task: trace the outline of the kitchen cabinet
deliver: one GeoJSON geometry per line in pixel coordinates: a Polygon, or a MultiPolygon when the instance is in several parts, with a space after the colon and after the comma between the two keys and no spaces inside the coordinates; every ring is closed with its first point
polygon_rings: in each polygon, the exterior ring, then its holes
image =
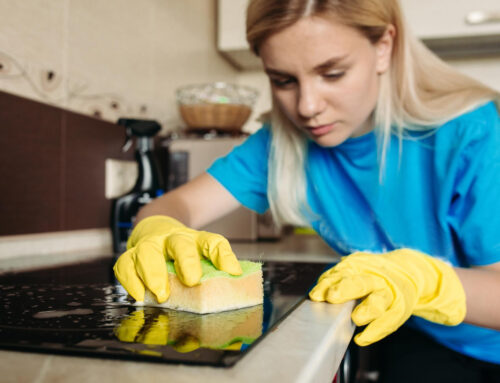
{"type": "Polygon", "coordinates": [[[400,0],[404,13],[412,31],[418,37],[432,50],[442,57],[468,57],[489,54],[500,54],[500,2],[496,0],[442,0],[438,1],[430,0],[400,0]]]}
{"type": "MultiPolygon", "coordinates": [[[[413,33],[439,55],[446,57],[472,56],[481,54],[500,54],[500,2],[496,0],[439,0],[400,0],[403,11],[413,33]]],[[[243,69],[254,69],[262,67],[259,60],[249,49],[245,36],[245,12],[247,0],[218,0],[218,30],[217,45],[220,52],[231,62],[236,66],[243,69]]]]}
{"type": "Polygon", "coordinates": [[[249,0],[218,0],[217,7],[218,26],[217,37],[217,45],[219,52],[234,65],[241,69],[256,69],[261,68],[260,59],[250,51],[246,38],[246,7],[249,0]]]}
{"type": "Polygon", "coordinates": [[[500,35],[500,2],[497,0],[478,0],[474,1],[468,0],[400,0],[403,11],[409,23],[411,28],[417,36],[423,39],[452,38],[482,36],[492,35],[496,34],[500,35]]]}

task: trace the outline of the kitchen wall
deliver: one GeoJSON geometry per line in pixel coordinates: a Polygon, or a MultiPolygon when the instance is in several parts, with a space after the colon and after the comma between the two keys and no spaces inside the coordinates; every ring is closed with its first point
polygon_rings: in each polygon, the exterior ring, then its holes
{"type": "Polygon", "coordinates": [[[26,0],[20,1],[0,0],[0,121],[0,217],[0,243],[17,234],[83,230],[109,227],[110,202],[104,198],[105,158],[131,159],[131,153],[125,155],[119,152],[124,141],[123,129],[114,124],[119,116],[157,119],[165,130],[176,130],[181,124],[175,98],[175,88],[187,84],[214,81],[236,81],[238,71],[216,52],[216,0],[26,0]]]}
{"type": "Polygon", "coordinates": [[[185,84],[219,80],[234,81],[238,71],[218,54],[215,48],[216,22],[216,0],[210,0],[26,0],[20,1],[0,0],[0,13],[3,17],[0,26],[0,90],[111,121],[124,115],[157,119],[168,130],[178,128],[180,120],[175,101],[175,88],[185,84]]]}

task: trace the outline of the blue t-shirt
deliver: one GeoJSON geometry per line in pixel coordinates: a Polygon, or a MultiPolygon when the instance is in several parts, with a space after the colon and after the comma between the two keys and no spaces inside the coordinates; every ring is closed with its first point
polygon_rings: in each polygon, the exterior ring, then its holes
{"type": "MultiPolygon", "coordinates": [[[[444,124],[432,133],[413,133],[402,141],[402,152],[397,137],[392,135],[387,155],[384,175],[381,181],[375,132],[347,140],[338,146],[326,148],[309,141],[306,161],[307,193],[308,204],[317,215],[310,223],[320,236],[342,256],[356,251],[383,252],[405,247],[415,249],[446,260],[456,266],[465,267],[485,265],[500,262],[500,119],[495,105],[491,102],[444,124]]],[[[264,212],[269,206],[267,195],[268,158],[271,141],[271,129],[264,126],[228,155],[215,161],[208,171],[245,206],[258,212],[264,212]]],[[[500,332],[463,323],[453,327],[436,324],[414,316],[408,321],[408,325],[418,328],[449,348],[479,359],[500,364],[500,332]]]]}

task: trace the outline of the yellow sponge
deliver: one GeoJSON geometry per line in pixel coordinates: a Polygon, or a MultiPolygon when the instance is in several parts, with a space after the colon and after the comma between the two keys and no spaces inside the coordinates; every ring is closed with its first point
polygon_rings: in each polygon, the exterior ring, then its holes
{"type": "Polygon", "coordinates": [[[242,308],[257,305],[263,303],[263,279],[261,263],[246,261],[239,261],[243,272],[241,276],[233,276],[223,271],[217,270],[209,260],[201,259],[203,274],[200,284],[192,287],[184,286],[176,274],[173,262],[167,261],[167,267],[169,275],[170,297],[163,303],[158,303],[155,296],[147,289],[144,302],[136,302],[136,305],[155,306],[201,314],[218,312],[242,308]]]}

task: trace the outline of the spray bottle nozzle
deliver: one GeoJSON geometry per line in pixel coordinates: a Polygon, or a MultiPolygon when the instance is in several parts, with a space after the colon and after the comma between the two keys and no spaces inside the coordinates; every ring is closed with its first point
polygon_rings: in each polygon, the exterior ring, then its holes
{"type": "Polygon", "coordinates": [[[153,120],[144,120],[124,118],[120,118],[118,121],[118,125],[124,126],[126,129],[128,135],[142,137],[152,137],[158,133],[161,129],[161,125],[157,121],[153,120]]]}
{"type": "Polygon", "coordinates": [[[125,126],[126,138],[123,148],[122,146],[122,152],[128,151],[132,144],[132,137],[152,137],[161,130],[161,126],[157,121],[151,120],[144,120],[125,118],[120,118],[118,121],[118,125],[125,126]]]}

